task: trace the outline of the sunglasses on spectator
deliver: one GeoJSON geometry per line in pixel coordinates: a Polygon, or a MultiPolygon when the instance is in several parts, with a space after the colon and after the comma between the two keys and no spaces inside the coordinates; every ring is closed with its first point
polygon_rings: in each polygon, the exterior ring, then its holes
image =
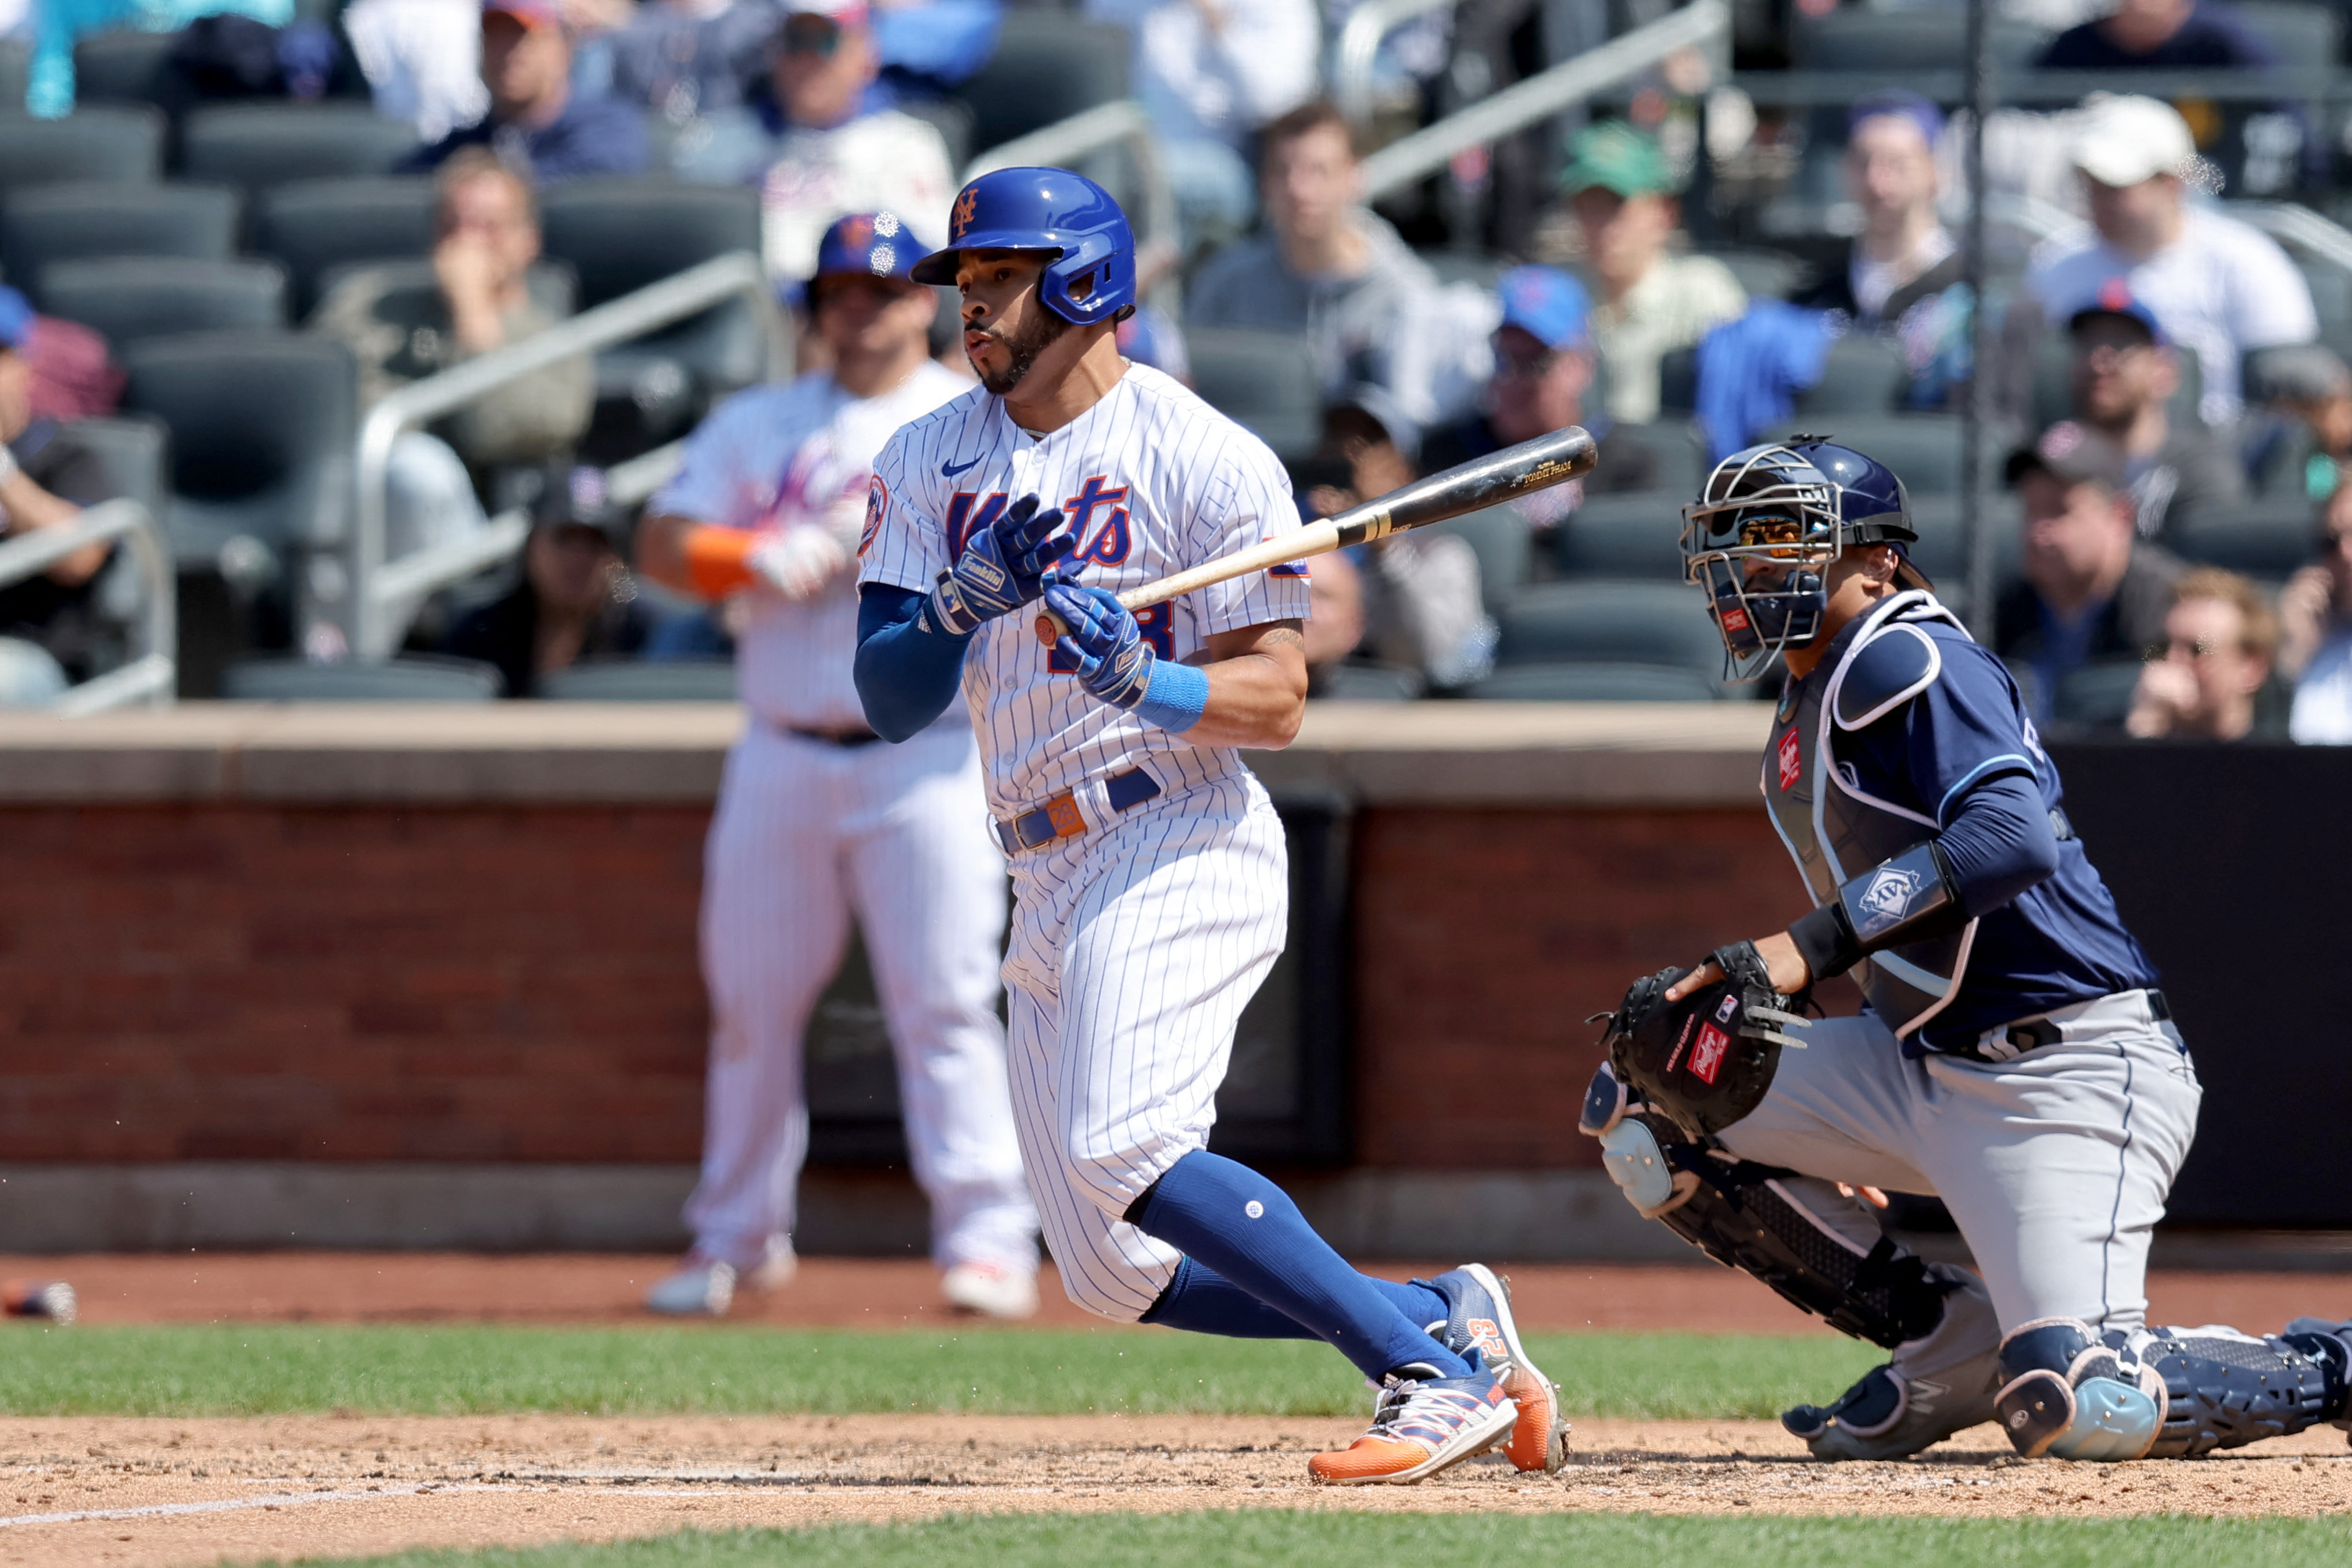
{"type": "Polygon", "coordinates": [[[785,53],[810,54],[829,58],[837,51],[843,33],[838,25],[827,18],[803,14],[795,16],[787,24],[782,33],[782,47],[785,53]]]}
{"type": "Polygon", "coordinates": [[[2151,658],[2167,658],[2176,652],[2186,651],[2192,659],[2202,660],[2215,652],[2219,645],[2210,639],[2202,637],[2186,639],[2174,637],[2151,651],[2151,658]]]}
{"type": "Polygon", "coordinates": [[[1496,357],[1496,375],[1530,380],[1540,379],[1557,364],[1561,356],[1559,351],[1546,350],[1531,355],[1521,355],[1498,352],[1496,357]]]}

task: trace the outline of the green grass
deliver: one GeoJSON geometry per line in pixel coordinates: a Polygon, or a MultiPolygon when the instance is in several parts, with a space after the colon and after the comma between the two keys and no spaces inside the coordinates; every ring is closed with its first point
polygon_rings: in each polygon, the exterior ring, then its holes
{"type": "MultiPolygon", "coordinates": [[[[173,1325],[16,1331],[0,1359],[0,1413],[17,1415],[241,1415],[352,1410],[378,1414],[475,1414],[541,1410],[601,1414],[963,1412],[987,1414],[1131,1412],[1344,1416],[1364,1409],[1362,1381],[1334,1352],[1315,1343],[1223,1341],[1167,1331],[978,1331],[956,1334],[719,1328],[561,1329],[474,1326],[173,1325]]],[[[1641,1416],[1768,1416],[1801,1398],[1825,1402],[1880,1357],[1872,1347],[1839,1339],[1593,1333],[1531,1338],[1531,1353],[1561,1385],[1572,1414],[1641,1416]]]]}
{"type": "Polygon", "coordinates": [[[2352,1554],[2352,1521],[2285,1519],[1969,1520],[1590,1515],[1385,1515],[1261,1510],[1161,1515],[1058,1515],[944,1519],[915,1524],[683,1534],[631,1542],[519,1550],[422,1552],[363,1560],[368,1568],[747,1568],[777,1563],[797,1568],[938,1568],[939,1563],[1019,1563],[1024,1568],[1223,1568],[1227,1565],[1549,1562],[1639,1565],[1643,1568],[2211,1568],[2214,1563],[2260,1563],[2264,1568],[2339,1568],[2352,1554]]]}

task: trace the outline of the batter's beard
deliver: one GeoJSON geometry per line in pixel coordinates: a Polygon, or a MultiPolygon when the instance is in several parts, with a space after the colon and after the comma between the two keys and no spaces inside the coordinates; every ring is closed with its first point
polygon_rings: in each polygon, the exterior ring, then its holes
{"type": "Polygon", "coordinates": [[[1039,354],[1075,325],[1049,310],[1040,308],[1016,336],[1005,337],[991,334],[1010,354],[1010,363],[1002,372],[992,374],[980,368],[977,363],[972,365],[988,392],[1003,398],[1019,386],[1033,368],[1039,354]]]}

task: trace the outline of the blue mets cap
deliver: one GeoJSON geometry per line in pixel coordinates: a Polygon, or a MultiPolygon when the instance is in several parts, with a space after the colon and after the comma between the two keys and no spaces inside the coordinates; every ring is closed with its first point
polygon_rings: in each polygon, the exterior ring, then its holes
{"type": "Polygon", "coordinates": [[[2117,277],[2105,279],[2092,301],[2077,309],[2068,319],[2068,331],[2073,331],[2087,320],[2101,316],[2121,317],[2136,322],[2147,331],[2153,345],[2168,345],[2170,340],[2154,313],[2133,291],[2126,279],[2117,277]]]}
{"type": "Polygon", "coordinates": [[[1538,339],[1548,350],[1582,345],[1587,340],[1587,319],[1591,303],[1585,288],[1575,278],[1550,267],[1529,265],[1512,268],[1498,280],[1497,290],[1503,308],[1502,325],[1517,327],[1538,339]]]}
{"type": "Polygon", "coordinates": [[[814,277],[856,276],[908,279],[915,264],[929,249],[897,215],[886,211],[844,216],[828,227],[821,239],[814,277]]]}
{"type": "Polygon", "coordinates": [[[0,348],[14,350],[24,348],[30,337],[36,313],[26,295],[12,288],[0,286],[0,348]]]}

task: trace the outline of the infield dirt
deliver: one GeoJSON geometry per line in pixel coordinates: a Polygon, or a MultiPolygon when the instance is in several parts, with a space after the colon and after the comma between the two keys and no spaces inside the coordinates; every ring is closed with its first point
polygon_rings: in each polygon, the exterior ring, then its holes
{"type": "Polygon", "coordinates": [[[460,1545],[604,1540],[700,1529],[914,1520],[945,1512],[1171,1510],[1256,1506],[1351,1510],[1934,1514],[1994,1517],[2057,1513],[2339,1514],[2352,1510],[2352,1454],[2332,1428],[2207,1462],[2100,1466],[2014,1459],[1995,1430],[1983,1426],[1908,1464],[1822,1466],[1769,1422],[1579,1422],[1569,1466],[1558,1478],[1522,1477],[1498,1462],[1479,1460],[1416,1487],[1327,1490],[1305,1481],[1305,1457],[1359,1431],[1348,1421],[1241,1417],[389,1417],[330,1416],[247,1419],[6,1418],[0,1428],[0,1562],[147,1568],[460,1545]]]}

